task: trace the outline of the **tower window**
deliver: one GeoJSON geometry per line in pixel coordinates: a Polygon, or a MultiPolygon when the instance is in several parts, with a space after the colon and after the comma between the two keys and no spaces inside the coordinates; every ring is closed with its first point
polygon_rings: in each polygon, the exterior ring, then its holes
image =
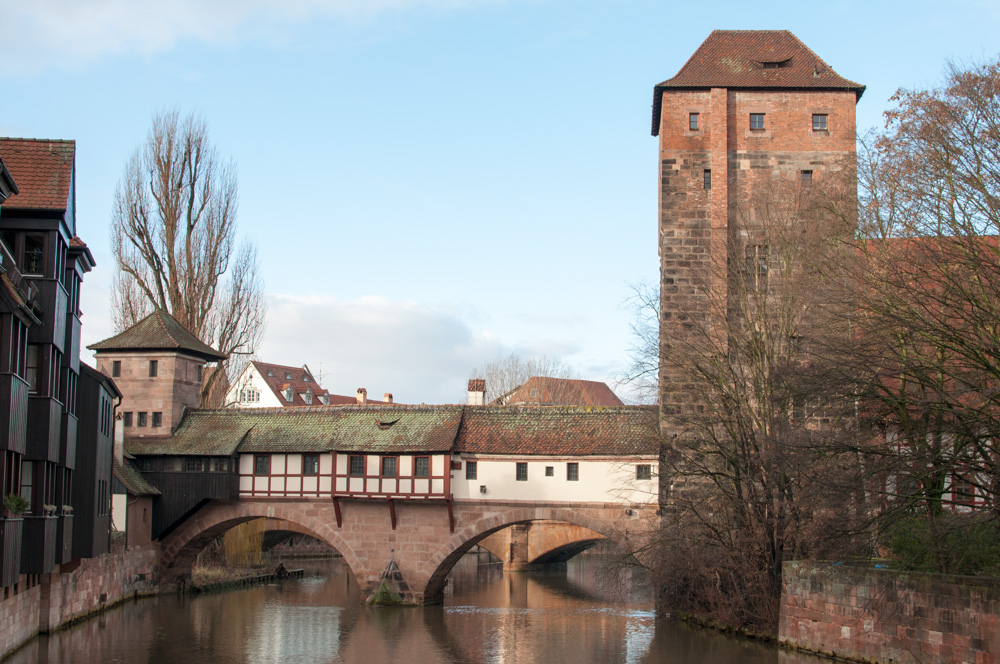
{"type": "Polygon", "coordinates": [[[813,131],[826,131],[828,127],[827,122],[828,117],[827,114],[812,114],[812,127],[813,131]]]}
{"type": "Polygon", "coordinates": [[[697,131],[699,128],[699,113],[689,113],[689,130],[693,131],[697,131]]]}
{"type": "Polygon", "coordinates": [[[765,113],[750,113],[750,130],[761,130],[765,128],[765,113]]]}
{"type": "Polygon", "coordinates": [[[149,360],[149,377],[157,377],[158,373],[158,360],[149,360]]]}
{"type": "Polygon", "coordinates": [[[703,187],[705,190],[709,190],[712,188],[711,169],[705,169],[703,175],[703,187]]]}
{"type": "Polygon", "coordinates": [[[813,170],[802,170],[801,173],[801,182],[802,186],[811,186],[813,179],[813,170]]]}
{"type": "Polygon", "coordinates": [[[162,426],[162,412],[152,412],[152,427],[156,428],[162,426]]]}
{"type": "Polygon", "coordinates": [[[762,291],[766,287],[768,272],[768,245],[750,245],[746,247],[745,256],[745,270],[746,287],[748,291],[762,291]]]}
{"type": "Polygon", "coordinates": [[[117,378],[121,376],[121,360],[115,360],[112,364],[112,377],[117,378]]]}

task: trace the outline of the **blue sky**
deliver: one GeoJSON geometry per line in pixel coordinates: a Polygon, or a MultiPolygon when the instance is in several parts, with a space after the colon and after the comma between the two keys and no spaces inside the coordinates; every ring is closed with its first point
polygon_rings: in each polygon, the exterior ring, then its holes
{"type": "Polygon", "coordinates": [[[240,233],[258,243],[271,312],[261,360],[292,365],[307,363],[328,390],[346,395],[363,385],[373,397],[389,391],[402,403],[460,402],[470,370],[503,352],[559,357],[584,378],[610,381],[626,366],[629,338],[628,282],[657,279],[656,141],[650,134],[652,86],[674,74],[712,29],[790,29],[841,75],[869,86],[858,107],[858,127],[875,127],[897,87],[930,87],[940,81],[946,60],[969,62],[998,57],[1000,2],[982,0],[838,1],[799,3],[518,0],[144,0],[0,0],[0,135],[77,139],[77,230],[95,254],[99,267],[84,280],[84,344],[111,336],[107,295],[113,269],[107,234],[114,190],[129,154],[143,139],[155,110],[174,107],[203,114],[220,153],[233,157],[240,171],[240,233]]]}

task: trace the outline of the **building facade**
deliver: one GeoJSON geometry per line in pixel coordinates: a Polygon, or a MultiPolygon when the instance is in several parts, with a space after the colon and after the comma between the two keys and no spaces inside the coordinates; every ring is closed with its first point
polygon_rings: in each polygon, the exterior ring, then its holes
{"type": "MultiPolygon", "coordinates": [[[[652,134],[659,137],[659,225],[661,346],[690,338],[693,320],[696,327],[723,330],[723,326],[712,318],[725,316],[733,270],[749,271],[753,278],[765,279],[776,258],[758,226],[759,214],[751,205],[775,183],[808,188],[836,171],[854,168],[856,135],[855,106],[865,87],[842,77],[788,31],[753,31],[713,31],[675,76],[654,87],[652,134]]],[[[677,414],[694,405],[683,376],[661,361],[660,398],[664,414],[677,414]]]]}

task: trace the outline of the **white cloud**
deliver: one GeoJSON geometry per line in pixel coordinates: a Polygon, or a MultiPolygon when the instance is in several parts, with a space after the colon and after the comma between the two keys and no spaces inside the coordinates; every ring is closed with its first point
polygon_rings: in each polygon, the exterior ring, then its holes
{"type": "Polygon", "coordinates": [[[326,18],[350,21],[367,20],[384,12],[421,8],[449,9],[488,2],[492,0],[285,0],[279,3],[268,0],[33,0],[7,3],[0,21],[0,68],[32,72],[56,63],[84,64],[106,55],[124,54],[144,56],[171,50],[181,41],[192,40],[207,44],[232,44],[309,20],[326,18]]]}
{"type": "Polygon", "coordinates": [[[344,300],[323,296],[270,295],[266,338],[259,355],[262,361],[298,366],[307,363],[314,374],[323,373],[322,386],[336,394],[353,395],[357,388],[365,386],[371,398],[381,398],[384,392],[391,392],[399,403],[460,403],[464,401],[469,371],[505,349],[495,337],[475,331],[454,314],[409,301],[398,302],[379,297],[366,297],[355,300],[344,300]]]}

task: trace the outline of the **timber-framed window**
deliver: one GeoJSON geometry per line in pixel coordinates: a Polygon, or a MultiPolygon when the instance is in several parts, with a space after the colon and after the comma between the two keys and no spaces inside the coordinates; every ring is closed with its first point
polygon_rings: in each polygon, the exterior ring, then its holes
{"type": "Polygon", "coordinates": [[[364,476],[365,472],[365,457],[363,456],[353,455],[349,457],[349,476],[364,476]]]}
{"type": "Polygon", "coordinates": [[[254,455],[254,474],[258,476],[265,476],[270,475],[270,455],[254,455]]]}
{"type": "Polygon", "coordinates": [[[393,456],[385,456],[381,458],[381,477],[389,478],[393,478],[397,477],[398,471],[398,458],[393,456]]]}
{"type": "Polygon", "coordinates": [[[315,454],[307,454],[303,456],[303,475],[318,475],[319,471],[319,455],[315,454]]]}
{"type": "Polygon", "coordinates": [[[426,456],[414,457],[414,477],[421,478],[426,478],[430,476],[430,458],[426,456]]]}

